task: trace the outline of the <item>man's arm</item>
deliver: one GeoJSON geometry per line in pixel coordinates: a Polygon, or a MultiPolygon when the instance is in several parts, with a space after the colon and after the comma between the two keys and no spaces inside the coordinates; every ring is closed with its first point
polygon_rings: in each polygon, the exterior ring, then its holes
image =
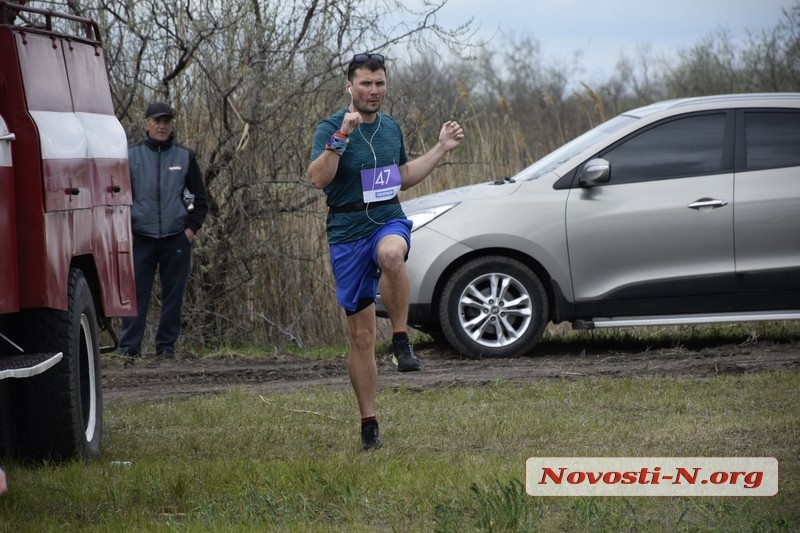
{"type": "MultiPolygon", "coordinates": [[[[333,180],[338,169],[340,155],[333,150],[327,149],[327,144],[326,147],[310,164],[308,170],[309,176],[312,184],[315,188],[320,189],[324,188],[333,180]]],[[[340,132],[347,138],[364,120],[358,112],[348,112],[344,115],[342,123],[337,133],[340,132]]],[[[326,142],[331,135],[319,128],[315,136],[324,135],[326,142]]]]}
{"type": "Polygon", "coordinates": [[[340,156],[330,150],[323,150],[319,156],[311,162],[308,169],[308,173],[312,184],[315,188],[320,189],[324,188],[334,179],[338,166],[340,156]]]}
{"type": "Polygon", "coordinates": [[[442,126],[437,144],[426,153],[412,161],[400,167],[401,176],[402,180],[401,189],[405,190],[417,184],[427,177],[444,156],[448,152],[458,146],[464,138],[463,128],[455,121],[448,121],[442,126]]]}
{"type": "Polygon", "coordinates": [[[185,185],[194,196],[194,209],[189,214],[184,232],[186,233],[189,242],[193,242],[194,236],[202,226],[207,215],[209,207],[208,208],[207,192],[203,180],[202,174],[194,153],[190,151],[190,161],[187,176],[185,181],[185,185]]]}

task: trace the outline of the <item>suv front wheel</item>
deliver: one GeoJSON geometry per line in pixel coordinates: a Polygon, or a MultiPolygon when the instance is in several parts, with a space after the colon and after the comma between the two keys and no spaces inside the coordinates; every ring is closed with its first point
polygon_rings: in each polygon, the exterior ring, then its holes
{"type": "Polygon", "coordinates": [[[439,304],[439,318],[442,330],[449,343],[459,352],[472,358],[493,357],[516,357],[524,355],[531,350],[539,340],[548,321],[549,311],[548,301],[542,283],[532,270],[517,260],[502,256],[488,256],[474,259],[458,268],[445,284],[439,304]]]}

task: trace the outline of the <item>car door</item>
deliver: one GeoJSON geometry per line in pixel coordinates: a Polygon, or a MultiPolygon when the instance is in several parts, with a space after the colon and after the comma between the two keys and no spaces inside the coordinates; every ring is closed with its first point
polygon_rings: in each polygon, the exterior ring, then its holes
{"type": "Polygon", "coordinates": [[[589,315],[602,316],[689,312],[695,309],[687,302],[735,291],[733,216],[733,113],[722,110],[667,119],[642,129],[596,154],[610,163],[610,178],[607,184],[586,188],[573,188],[568,197],[566,215],[569,259],[576,305],[579,312],[582,303],[589,315]]]}
{"type": "MultiPolygon", "coordinates": [[[[736,268],[742,291],[749,293],[758,293],[771,299],[765,292],[776,291],[788,297],[787,290],[800,290],[800,110],[781,109],[741,110],[737,115],[738,137],[735,184],[736,204],[734,224],[736,253],[736,268]]],[[[796,293],[792,302],[787,300],[794,308],[798,305],[796,293]]]]}

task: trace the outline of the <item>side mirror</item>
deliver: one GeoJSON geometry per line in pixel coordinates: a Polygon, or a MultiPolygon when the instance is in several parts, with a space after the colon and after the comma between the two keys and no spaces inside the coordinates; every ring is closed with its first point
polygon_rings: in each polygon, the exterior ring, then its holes
{"type": "Polygon", "coordinates": [[[592,187],[605,184],[609,182],[611,170],[610,168],[610,164],[607,160],[600,158],[596,158],[587,162],[582,169],[578,184],[582,187],[592,187]]]}

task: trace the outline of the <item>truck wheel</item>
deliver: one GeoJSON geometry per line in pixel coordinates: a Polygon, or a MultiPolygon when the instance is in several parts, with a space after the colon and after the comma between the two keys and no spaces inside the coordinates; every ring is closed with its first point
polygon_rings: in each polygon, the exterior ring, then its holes
{"type": "Polygon", "coordinates": [[[57,365],[41,374],[20,381],[23,391],[23,408],[15,413],[24,413],[24,418],[17,418],[18,437],[22,454],[34,459],[68,459],[76,457],[94,459],[99,457],[102,435],[102,417],[103,409],[97,319],[91,290],[82,272],[77,269],[70,269],[67,311],[47,310],[26,314],[25,324],[27,341],[26,350],[34,352],[63,352],[63,358],[57,365]]]}
{"type": "Polygon", "coordinates": [[[456,270],[444,286],[439,307],[439,316],[442,330],[449,343],[459,352],[472,358],[491,357],[519,357],[531,351],[540,338],[549,319],[548,301],[542,282],[527,266],[511,258],[500,256],[488,256],[472,260],[456,270]]]}

